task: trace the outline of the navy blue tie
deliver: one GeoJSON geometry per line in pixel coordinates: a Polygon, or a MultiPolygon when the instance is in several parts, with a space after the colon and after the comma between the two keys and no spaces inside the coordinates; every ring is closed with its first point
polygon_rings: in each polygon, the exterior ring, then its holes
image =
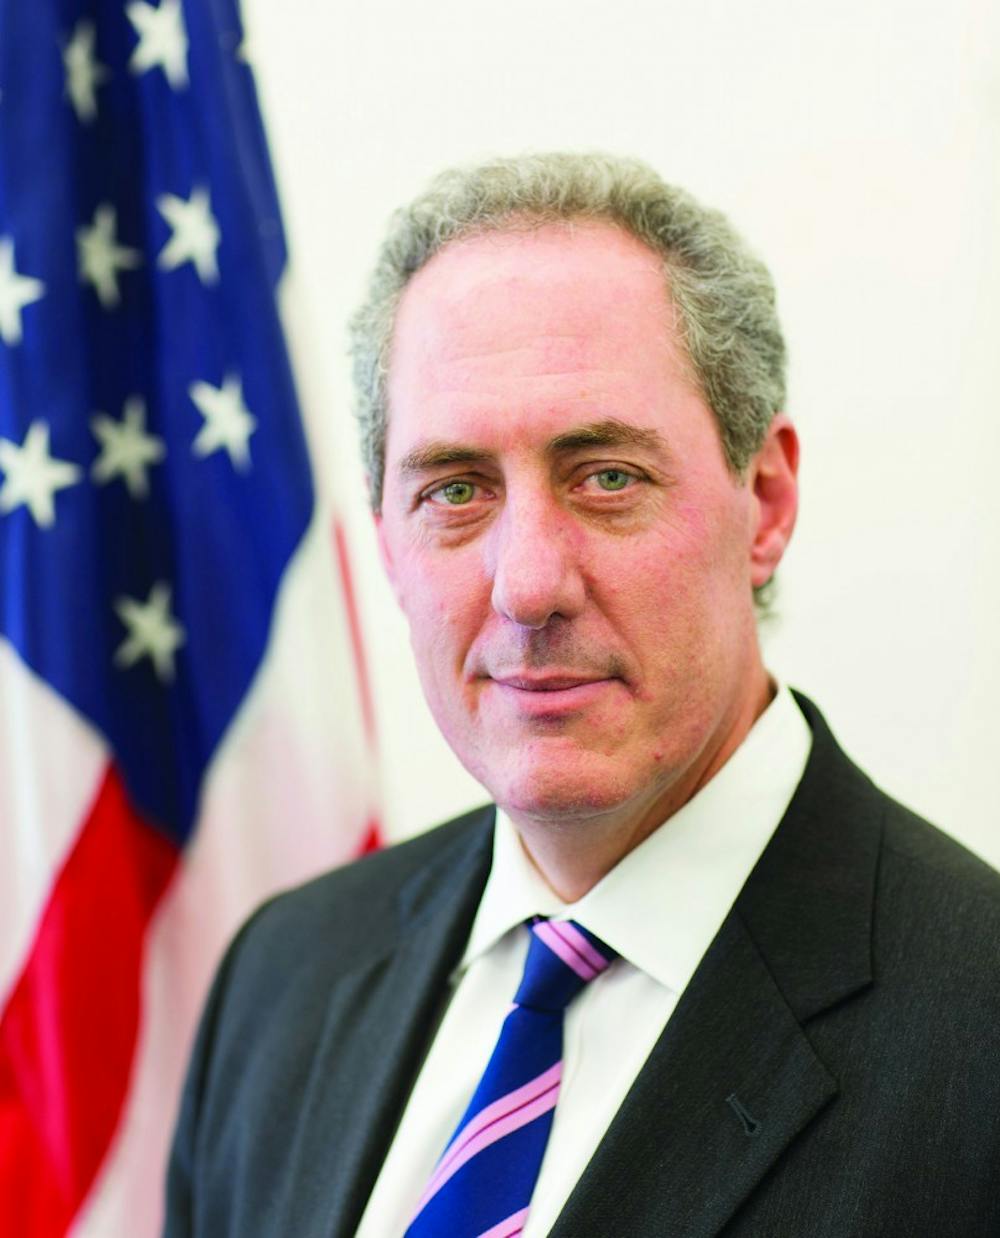
{"type": "Polygon", "coordinates": [[[468,1107],[437,1164],[406,1234],[406,1238],[514,1238],[522,1232],[553,1120],[562,1074],[564,1012],[571,1000],[618,956],[579,924],[536,918],[530,925],[532,935],[523,977],[489,1062],[468,1107]]]}

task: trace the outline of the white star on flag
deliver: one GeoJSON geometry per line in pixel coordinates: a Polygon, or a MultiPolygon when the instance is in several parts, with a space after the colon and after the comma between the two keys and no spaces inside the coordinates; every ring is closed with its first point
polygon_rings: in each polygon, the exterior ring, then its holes
{"type": "Polygon", "coordinates": [[[8,513],[24,503],[39,527],[50,527],[55,521],[54,498],[56,491],[74,484],[81,479],[82,470],[75,464],[53,458],[49,452],[50,427],[45,421],[37,420],[32,423],[21,446],[0,437],[0,468],[5,474],[4,484],[0,490],[0,513],[8,513]]]}
{"type": "Polygon", "coordinates": [[[12,237],[0,237],[0,338],[9,346],[19,344],[22,338],[21,311],[25,306],[41,298],[45,291],[45,284],[37,279],[19,274],[14,267],[15,256],[12,237]]]}
{"type": "Polygon", "coordinates": [[[173,270],[189,260],[193,263],[203,284],[216,283],[219,277],[216,259],[216,250],[221,240],[221,233],[216,220],[211,211],[209,194],[205,189],[195,188],[189,201],[168,193],[156,198],[156,206],[172,230],[172,236],[157,258],[158,266],[165,270],[173,270]]]}
{"type": "Polygon", "coordinates": [[[149,491],[147,468],[162,461],[167,454],[163,439],[145,432],[146,407],[140,396],[131,396],[125,401],[122,422],[99,413],[91,419],[90,425],[101,446],[101,453],[92,466],[91,475],[98,484],[105,484],[118,476],[123,477],[130,495],[134,499],[145,498],[149,491]]]}
{"type": "Polygon", "coordinates": [[[116,666],[127,669],[145,657],[151,658],[157,678],[163,682],[172,681],[175,676],[174,658],[177,649],[186,642],[185,629],[170,615],[171,587],[164,582],[157,582],[151,589],[147,602],[143,603],[127,596],[119,597],[114,604],[115,612],[128,630],[128,635],[113,655],[116,666]]]}
{"type": "Polygon", "coordinates": [[[241,381],[237,375],[227,375],[220,389],[206,382],[198,381],[189,386],[189,395],[206,421],[194,440],[192,450],[196,456],[205,457],[217,450],[225,449],[235,467],[245,471],[250,465],[249,438],[258,423],[243,403],[241,381]]]}
{"type": "Polygon", "coordinates": [[[66,93],[80,122],[89,123],[97,117],[96,88],[111,77],[109,69],[95,59],[95,28],[93,22],[81,18],[76,24],[72,36],[63,53],[63,61],[66,73],[66,93]]]}
{"type": "Polygon", "coordinates": [[[171,87],[176,90],[188,84],[187,58],[188,40],[180,0],[163,0],[157,9],[141,0],[126,5],[126,14],[140,39],[129,62],[131,73],[138,75],[158,66],[162,68],[171,87]]]}
{"type": "Polygon", "coordinates": [[[91,281],[103,308],[112,308],[120,302],[118,272],[139,267],[142,263],[141,251],[116,244],[115,238],[116,224],[116,210],[111,204],[103,203],[96,208],[92,226],[78,228],[76,232],[80,281],[91,281]]]}

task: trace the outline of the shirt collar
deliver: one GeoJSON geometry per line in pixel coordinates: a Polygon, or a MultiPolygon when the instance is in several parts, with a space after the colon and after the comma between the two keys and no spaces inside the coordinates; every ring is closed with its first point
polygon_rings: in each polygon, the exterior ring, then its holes
{"type": "Polygon", "coordinates": [[[781,687],[734,754],[707,784],[576,903],[567,905],[551,890],[522,848],[516,829],[501,809],[497,811],[492,867],[461,964],[460,972],[517,926],[534,915],[576,919],[635,966],[677,993],[683,990],[785,812],[803,773],[811,744],[811,731],[787,687],[781,687]]]}

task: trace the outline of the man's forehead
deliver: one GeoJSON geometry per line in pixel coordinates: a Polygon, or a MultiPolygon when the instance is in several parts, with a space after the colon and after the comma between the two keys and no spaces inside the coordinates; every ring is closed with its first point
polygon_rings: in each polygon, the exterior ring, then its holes
{"type": "Polygon", "coordinates": [[[580,417],[617,412],[615,404],[643,375],[652,382],[690,369],[675,329],[664,274],[651,250],[610,225],[593,224],[573,230],[555,226],[537,232],[480,236],[450,244],[413,277],[401,300],[396,319],[388,376],[390,410],[432,391],[435,399],[465,396],[517,401],[521,391],[531,384],[533,400],[579,405],[580,417]]]}
{"type": "Polygon", "coordinates": [[[590,222],[550,225],[529,231],[491,232],[450,242],[412,277],[402,296],[396,319],[397,331],[405,329],[411,318],[419,318],[427,336],[439,335],[435,342],[444,355],[459,359],[476,344],[476,337],[502,318],[505,332],[515,339],[519,332],[527,345],[545,325],[585,337],[594,326],[596,310],[621,314],[634,310],[648,316],[652,308],[662,322],[674,321],[662,259],[644,244],[611,223],[590,222]],[[520,313],[512,321],[502,310],[516,305],[520,313]],[[600,295],[587,296],[588,287],[600,295]]]}

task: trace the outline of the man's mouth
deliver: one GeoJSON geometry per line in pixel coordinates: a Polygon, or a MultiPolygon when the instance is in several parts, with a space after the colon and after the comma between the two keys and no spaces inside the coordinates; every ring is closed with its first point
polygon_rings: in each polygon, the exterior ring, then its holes
{"type": "Polygon", "coordinates": [[[620,682],[617,677],[587,673],[558,671],[541,673],[537,672],[512,673],[489,677],[487,683],[495,692],[499,703],[520,718],[549,723],[565,720],[603,701],[607,692],[620,682]]]}
{"type": "Polygon", "coordinates": [[[500,685],[528,692],[538,692],[542,693],[563,691],[595,683],[606,682],[606,676],[571,674],[526,674],[511,674],[491,677],[500,685]]]}

